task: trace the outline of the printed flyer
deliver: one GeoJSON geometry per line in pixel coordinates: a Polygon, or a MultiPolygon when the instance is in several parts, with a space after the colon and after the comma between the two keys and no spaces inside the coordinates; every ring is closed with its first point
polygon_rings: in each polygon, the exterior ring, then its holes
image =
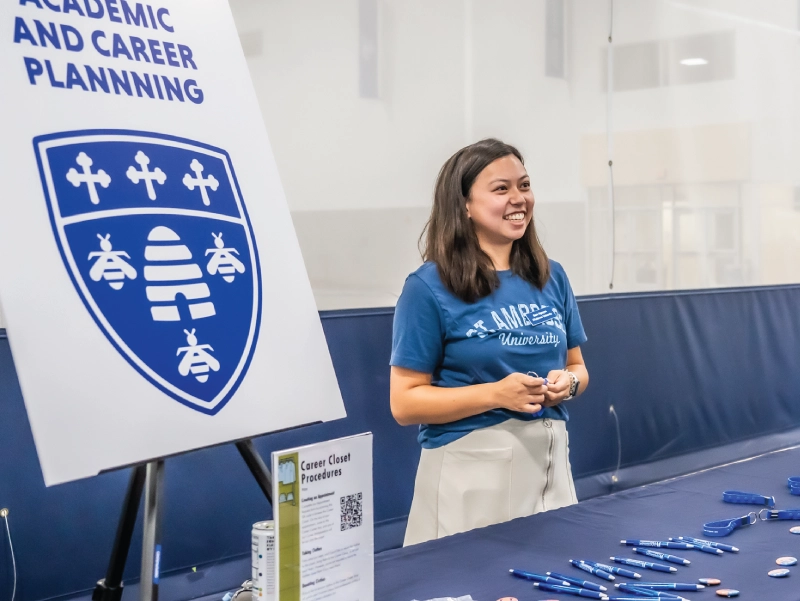
{"type": "Polygon", "coordinates": [[[373,499],[372,480],[372,433],[354,436],[272,453],[273,496],[278,568],[278,587],[280,601],[374,601],[373,499]]]}

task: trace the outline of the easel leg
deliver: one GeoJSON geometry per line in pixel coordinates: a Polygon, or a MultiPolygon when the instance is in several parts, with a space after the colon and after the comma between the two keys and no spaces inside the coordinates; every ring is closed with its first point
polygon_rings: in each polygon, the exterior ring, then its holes
{"type": "Polygon", "coordinates": [[[129,484],[118,526],[106,577],[98,582],[92,596],[92,601],[120,601],[123,588],[122,577],[130,545],[145,481],[146,469],[145,465],[140,465],[135,467],[131,473],[129,484]]]}
{"type": "MultiPolygon", "coordinates": [[[[158,601],[159,582],[161,567],[161,518],[163,502],[164,460],[157,460],[144,465],[138,465],[132,471],[106,577],[98,582],[92,596],[92,601],[121,601],[123,586],[122,577],[129,550],[143,489],[145,498],[142,561],[140,587],[140,601],[158,601]]],[[[272,475],[250,440],[236,442],[237,448],[269,503],[272,504],[272,475]]]]}
{"type": "Polygon", "coordinates": [[[158,586],[160,575],[161,553],[160,539],[161,531],[161,518],[163,498],[164,460],[158,460],[147,464],[147,471],[145,489],[145,495],[142,561],[140,585],[140,601],[158,601],[158,586]]]}
{"type": "Polygon", "coordinates": [[[269,470],[261,457],[256,450],[251,440],[237,441],[236,446],[259,486],[266,497],[268,502],[272,505],[273,501],[272,496],[272,478],[269,470]]]}

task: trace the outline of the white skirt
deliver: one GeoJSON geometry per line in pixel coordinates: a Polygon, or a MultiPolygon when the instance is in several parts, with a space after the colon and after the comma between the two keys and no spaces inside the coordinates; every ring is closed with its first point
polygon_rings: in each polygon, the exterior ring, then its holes
{"type": "Polygon", "coordinates": [[[476,430],[461,438],[439,448],[422,450],[404,543],[406,546],[577,503],[569,460],[568,437],[565,421],[545,418],[531,421],[511,419],[491,427],[476,430]]]}

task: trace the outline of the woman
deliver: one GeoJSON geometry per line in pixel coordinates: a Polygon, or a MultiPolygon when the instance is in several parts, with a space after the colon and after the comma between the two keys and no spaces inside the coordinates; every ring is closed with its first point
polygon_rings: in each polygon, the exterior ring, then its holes
{"type": "Polygon", "coordinates": [[[547,258],[534,229],[531,183],[518,149],[490,138],[461,149],[446,162],[438,175],[421,267],[408,277],[396,307],[391,364],[391,410],[401,425],[420,424],[419,440],[422,450],[404,545],[409,545],[577,502],[569,466],[565,408],[560,403],[584,392],[589,379],[579,346],[586,340],[574,295],[562,266],[547,258]]]}

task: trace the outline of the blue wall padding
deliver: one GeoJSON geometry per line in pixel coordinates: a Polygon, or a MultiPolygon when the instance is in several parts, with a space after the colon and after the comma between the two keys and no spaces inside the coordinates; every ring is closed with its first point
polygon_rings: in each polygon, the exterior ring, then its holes
{"type": "Polygon", "coordinates": [[[590,389],[585,396],[569,406],[572,418],[569,428],[573,472],[578,477],[615,469],[617,461],[616,429],[608,407],[613,404],[620,421],[623,467],[663,459],[800,426],[800,371],[796,367],[800,351],[800,286],[780,287],[580,299],[579,306],[589,338],[583,349],[591,377],[590,389]]]}
{"type": "MultiPolygon", "coordinates": [[[[608,406],[613,404],[620,421],[622,466],[634,466],[800,426],[800,371],[795,367],[800,350],[800,285],[770,288],[581,298],[579,305],[589,339],[583,350],[592,377],[589,392],[570,404],[571,461],[576,479],[616,469],[618,450],[615,423],[608,406]]],[[[0,507],[9,507],[19,573],[18,601],[36,601],[88,589],[104,574],[129,473],[125,470],[45,489],[7,342],[0,334],[0,507]]],[[[255,445],[267,461],[270,451],[369,430],[375,433],[374,478],[377,547],[382,548],[381,533],[408,514],[419,450],[414,427],[399,427],[391,417],[388,402],[392,309],[321,313],[321,318],[349,416],[343,420],[259,438],[255,445]]],[[[170,458],[166,465],[166,503],[163,537],[165,571],[212,564],[201,572],[213,575],[213,562],[248,554],[250,524],[271,515],[268,506],[232,444],[170,458]]],[[[7,542],[0,543],[0,599],[11,596],[11,569],[7,542]]],[[[137,526],[126,578],[138,576],[141,530],[137,526]]],[[[304,399],[280,399],[288,403],[304,399]]]]}

